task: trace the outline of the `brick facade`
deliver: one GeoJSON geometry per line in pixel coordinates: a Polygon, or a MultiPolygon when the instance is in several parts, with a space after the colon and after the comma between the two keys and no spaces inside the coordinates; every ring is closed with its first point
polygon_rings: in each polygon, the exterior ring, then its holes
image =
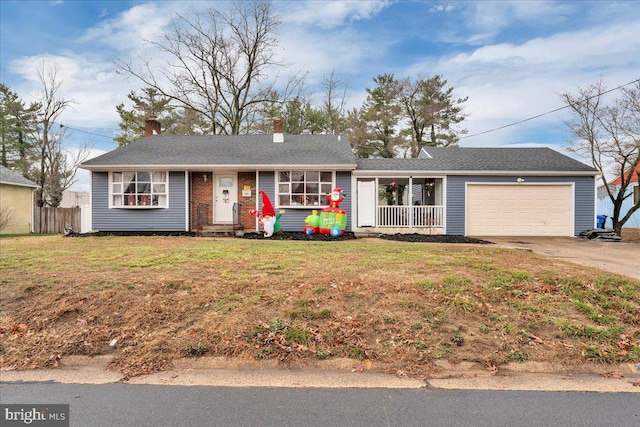
{"type": "MultiPolygon", "coordinates": [[[[213,172],[193,172],[191,175],[191,231],[201,231],[203,227],[214,225],[213,212],[213,172]]],[[[256,231],[255,217],[249,214],[249,210],[256,208],[256,172],[238,172],[237,176],[238,224],[238,228],[248,231],[256,231]],[[243,196],[243,191],[246,185],[251,190],[251,196],[243,196]]]]}
{"type": "Polygon", "coordinates": [[[238,206],[239,204],[238,218],[240,227],[246,231],[256,231],[256,218],[248,213],[252,209],[256,209],[257,198],[256,179],[256,172],[238,172],[237,182],[238,180],[238,206]],[[245,186],[249,187],[251,191],[251,196],[245,197],[242,193],[245,186]]]}
{"type": "Polygon", "coordinates": [[[205,226],[213,225],[213,174],[210,172],[193,172],[191,175],[191,227],[192,231],[196,231],[200,230],[205,226]]]}

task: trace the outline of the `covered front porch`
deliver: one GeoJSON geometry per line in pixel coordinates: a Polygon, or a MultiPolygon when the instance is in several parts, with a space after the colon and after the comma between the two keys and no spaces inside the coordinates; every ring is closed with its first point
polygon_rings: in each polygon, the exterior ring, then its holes
{"type": "Polygon", "coordinates": [[[416,176],[404,176],[382,177],[356,177],[356,222],[354,231],[365,233],[410,233],[445,234],[444,183],[444,177],[416,176]]]}

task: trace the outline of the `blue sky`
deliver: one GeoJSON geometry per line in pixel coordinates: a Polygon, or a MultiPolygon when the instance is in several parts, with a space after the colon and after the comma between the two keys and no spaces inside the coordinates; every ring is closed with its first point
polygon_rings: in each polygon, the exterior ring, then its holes
{"type": "MultiPolygon", "coordinates": [[[[283,19],[278,36],[282,55],[291,72],[299,70],[309,71],[308,89],[312,92],[322,78],[333,70],[340,80],[349,85],[351,107],[359,107],[366,96],[365,88],[373,86],[372,78],[382,73],[393,73],[398,77],[441,74],[455,90],[456,96],[468,96],[464,126],[473,135],[561,107],[559,93],[572,92],[601,78],[612,88],[640,78],[640,3],[635,1],[463,1],[273,1],[273,11],[283,19]]],[[[57,65],[62,82],[61,95],[76,102],[60,120],[71,129],[70,145],[90,142],[97,154],[117,147],[109,138],[117,131],[118,117],[114,106],[126,100],[126,94],[141,87],[138,82],[117,73],[112,60],[140,53],[147,56],[155,54],[145,40],[158,40],[173,11],[184,11],[189,7],[202,9],[223,2],[189,1],[23,1],[0,0],[0,80],[27,100],[39,89],[36,72],[37,64],[57,65]]],[[[569,139],[563,121],[569,118],[564,110],[519,125],[461,140],[460,146],[495,146],[544,145],[563,151],[569,139]]],[[[86,187],[84,176],[77,187],[86,187]]]]}

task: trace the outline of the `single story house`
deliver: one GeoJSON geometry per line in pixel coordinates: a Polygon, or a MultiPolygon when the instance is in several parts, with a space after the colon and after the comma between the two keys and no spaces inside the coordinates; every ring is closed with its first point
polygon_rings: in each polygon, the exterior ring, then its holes
{"type": "Polygon", "coordinates": [[[257,232],[258,222],[248,211],[262,207],[259,191],[264,190],[275,207],[287,211],[280,220],[284,231],[302,231],[306,217],[327,204],[326,195],[336,187],[341,189],[344,199],[340,207],[347,211],[347,231],[358,233],[394,233],[399,232],[482,236],[495,235],[528,235],[573,236],[595,225],[595,169],[547,148],[425,148],[417,159],[356,159],[346,135],[283,135],[281,122],[276,120],[273,135],[186,136],[160,135],[158,122],[148,120],[146,137],[85,162],[80,166],[91,171],[92,229],[103,231],[160,232],[199,232],[219,225],[257,232]]]}
{"type": "MultiPolygon", "coordinates": [[[[621,208],[621,217],[625,215],[631,207],[638,203],[640,199],[640,184],[639,180],[640,172],[640,164],[638,164],[633,172],[630,170],[624,173],[627,178],[629,173],[633,173],[631,179],[631,183],[627,188],[625,194],[626,197],[623,202],[621,208]]],[[[597,189],[597,211],[598,215],[605,215],[610,219],[613,215],[614,208],[613,203],[606,191],[604,185],[599,185],[597,189]]],[[[640,210],[637,210],[623,226],[623,228],[640,228],[640,210]]],[[[621,177],[618,177],[609,183],[610,188],[615,195],[619,191],[622,181],[621,177]]],[[[612,225],[611,220],[607,218],[606,226],[611,227],[612,225]]]]}
{"type": "Polygon", "coordinates": [[[0,229],[0,234],[24,234],[32,232],[33,222],[33,192],[38,186],[36,183],[27,179],[5,167],[0,165],[0,219],[7,222],[0,229]]]}

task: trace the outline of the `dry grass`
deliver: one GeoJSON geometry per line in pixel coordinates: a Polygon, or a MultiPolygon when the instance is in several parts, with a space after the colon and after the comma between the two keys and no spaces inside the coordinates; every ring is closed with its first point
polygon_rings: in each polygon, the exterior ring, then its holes
{"type": "Polygon", "coordinates": [[[2,369],[28,369],[57,366],[65,355],[114,355],[111,368],[132,376],[170,368],[175,358],[205,355],[250,359],[274,359],[285,365],[305,366],[324,359],[345,358],[368,361],[389,371],[424,377],[434,371],[434,360],[473,361],[491,366],[528,360],[572,364],[596,361],[604,363],[640,361],[640,282],[517,250],[502,249],[486,245],[457,245],[404,243],[370,239],[350,241],[317,242],[171,237],[122,237],[68,238],[48,236],[0,239],[0,362],[2,369]]]}
{"type": "Polygon", "coordinates": [[[623,241],[628,242],[640,242],[640,228],[623,228],[622,231],[622,235],[623,241]]]}

